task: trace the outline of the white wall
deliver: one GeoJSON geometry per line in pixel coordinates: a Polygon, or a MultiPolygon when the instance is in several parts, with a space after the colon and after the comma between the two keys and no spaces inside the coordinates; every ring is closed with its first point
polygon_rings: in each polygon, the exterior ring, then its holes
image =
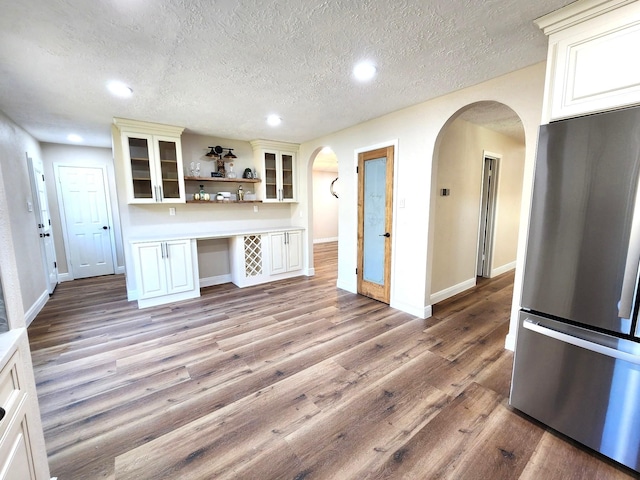
{"type": "Polygon", "coordinates": [[[337,172],[330,172],[318,170],[313,170],[313,239],[314,243],[320,243],[338,240],[338,212],[339,198],[334,197],[330,192],[331,183],[337,178],[337,172]]]}
{"type": "Polygon", "coordinates": [[[114,235],[116,244],[116,255],[115,264],[117,273],[124,273],[124,256],[122,242],[122,237],[116,191],[115,174],[113,166],[113,157],[111,148],[103,148],[43,143],[41,145],[47,183],[47,190],[50,212],[54,233],[54,238],[59,271],[61,281],[65,279],[72,279],[69,273],[70,269],[67,263],[67,256],[62,233],[63,229],[61,218],[55,179],[55,165],[68,166],[105,167],[107,172],[110,204],[113,222],[114,235]]]}
{"type": "MultiPolygon", "coordinates": [[[[391,305],[395,307],[422,317],[430,316],[431,269],[433,250],[433,226],[431,192],[436,186],[437,172],[433,160],[441,130],[459,109],[479,101],[497,101],[512,108],[523,122],[526,141],[524,176],[518,246],[517,267],[523,266],[526,234],[537,132],[540,123],[545,72],[545,63],[541,63],[450,94],[387,115],[301,145],[300,156],[308,171],[301,176],[302,192],[311,181],[310,164],[321,147],[330,146],[339,160],[339,174],[341,185],[339,228],[339,261],[338,286],[352,292],[356,292],[357,236],[357,207],[356,150],[376,145],[397,141],[395,172],[396,182],[394,200],[394,236],[392,246],[392,274],[391,305]],[[399,202],[404,202],[404,208],[399,208],[399,202]]],[[[515,281],[511,332],[515,332],[515,321],[522,280],[518,272],[515,281]]],[[[294,209],[294,214],[308,215],[308,205],[312,198],[307,198],[294,209]]],[[[510,333],[507,344],[512,347],[513,338],[510,333]]]]}
{"type": "Polygon", "coordinates": [[[8,256],[12,254],[13,259],[7,259],[7,264],[15,262],[17,279],[18,288],[9,288],[6,283],[11,278],[3,278],[5,299],[8,308],[16,303],[14,296],[19,296],[22,312],[16,312],[15,318],[19,317],[23,321],[26,314],[30,319],[38,313],[34,309],[42,306],[48,297],[48,293],[40,247],[36,218],[36,203],[30,213],[27,207],[27,201],[33,201],[28,165],[26,159],[27,153],[35,163],[42,163],[41,149],[37,141],[0,111],[0,180],[3,184],[4,198],[0,196],[1,208],[6,219],[6,223],[2,225],[3,235],[9,242],[3,242],[0,249],[11,248],[11,252],[4,252],[8,256]]]}
{"type": "Polygon", "coordinates": [[[524,161],[524,144],[509,137],[458,118],[445,128],[437,157],[437,178],[433,198],[435,204],[431,299],[435,303],[466,289],[475,284],[484,156],[485,151],[500,155],[496,202],[495,228],[493,256],[491,268],[492,272],[504,272],[514,267],[516,259],[524,161]],[[439,193],[444,187],[450,190],[450,196],[443,196],[439,193]]]}

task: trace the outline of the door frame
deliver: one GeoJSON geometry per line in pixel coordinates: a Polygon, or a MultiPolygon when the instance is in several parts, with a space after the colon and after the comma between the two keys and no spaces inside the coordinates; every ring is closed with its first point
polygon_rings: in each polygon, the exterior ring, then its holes
{"type": "Polygon", "coordinates": [[[482,161],[481,190],[479,219],[476,264],[476,276],[491,278],[494,247],[496,221],[499,178],[499,168],[502,155],[487,151],[483,151],[482,161]],[[493,166],[491,176],[491,180],[487,192],[486,177],[486,167],[487,159],[493,161],[493,166]],[[488,230],[487,234],[483,236],[483,229],[488,230]],[[484,262],[482,262],[482,256],[484,252],[484,262]]]}
{"type": "Polygon", "coordinates": [[[115,239],[114,225],[109,187],[108,171],[105,165],[89,165],[83,166],[75,164],[59,163],[54,163],[54,173],[56,188],[56,192],[60,217],[63,240],[69,280],[74,280],[73,271],[71,265],[70,251],[71,245],[69,238],[67,227],[67,222],[63,199],[62,188],[60,180],[60,168],[92,168],[102,170],[103,176],[103,188],[105,195],[106,208],[109,224],[112,227],[109,229],[110,247],[112,260],[114,268],[114,274],[118,273],[116,244],[115,239]]]}
{"type": "Polygon", "coordinates": [[[398,139],[394,139],[388,141],[359,148],[354,150],[354,172],[356,172],[355,181],[353,186],[353,190],[355,202],[356,228],[356,270],[354,270],[356,291],[359,293],[358,268],[361,268],[360,263],[360,254],[358,244],[358,233],[360,229],[360,223],[358,206],[359,196],[359,175],[358,171],[359,159],[360,154],[365,152],[387,148],[393,148],[394,162],[393,161],[392,198],[391,212],[392,216],[391,222],[392,228],[392,233],[390,249],[389,283],[389,305],[393,305],[395,297],[394,267],[396,263],[396,245],[394,232],[397,232],[397,208],[399,200],[395,194],[398,190],[398,175],[399,143],[398,139]]]}

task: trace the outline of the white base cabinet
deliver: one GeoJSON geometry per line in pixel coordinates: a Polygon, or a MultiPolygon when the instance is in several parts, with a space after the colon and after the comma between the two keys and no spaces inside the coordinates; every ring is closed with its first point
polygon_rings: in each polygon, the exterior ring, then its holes
{"type": "Polygon", "coordinates": [[[572,117],[640,104],[640,63],[636,60],[640,43],[640,2],[625,0],[582,0],[571,4],[536,20],[536,24],[549,36],[549,44],[543,115],[543,123],[559,119],[572,117]]]}
{"type": "Polygon", "coordinates": [[[276,275],[296,271],[302,269],[302,231],[287,231],[285,232],[279,232],[270,234],[270,275],[276,275]]]}
{"type": "Polygon", "coordinates": [[[48,480],[50,476],[37,403],[31,396],[36,395],[35,382],[30,386],[22,355],[29,353],[26,332],[22,334],[17,329],[3,334],[0,343],[0,355],[4,364],[0,371],[0,404],[2,417],[0,421],[0,480],[48,480]]]}
{"type": "Polygon", "coordinates": [[[196,242],[193,238],[184,240],[173,240],[133,243],[132,247],[135,266],[138,303],[140,308],[157,305],[199,296],[198,272],[196,242]]]}

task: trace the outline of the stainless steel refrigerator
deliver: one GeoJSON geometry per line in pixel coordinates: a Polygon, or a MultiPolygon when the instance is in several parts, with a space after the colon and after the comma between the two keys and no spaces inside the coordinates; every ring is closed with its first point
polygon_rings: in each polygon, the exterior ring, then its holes
{"type": "Polygon", "coordinates": [[[525,267],[510,400],[512,406],[573,439],[633,469],[640,471],[640,338],[638,281],[640,254],[640,107],[554,122],[540,128],[525,267]]]}

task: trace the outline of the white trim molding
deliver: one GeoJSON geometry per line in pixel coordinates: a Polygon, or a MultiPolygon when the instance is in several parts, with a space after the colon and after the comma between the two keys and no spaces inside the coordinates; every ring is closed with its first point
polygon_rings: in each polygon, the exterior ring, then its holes
{"type": "Polygon", "coordinates": [[[476,283],[476,278],[474,277],[465,281],[435,293],[430,296],[430,301],[432,305],[442,301],[453,296],[463,292],[471,288],[475,287],[476,283]]]}

